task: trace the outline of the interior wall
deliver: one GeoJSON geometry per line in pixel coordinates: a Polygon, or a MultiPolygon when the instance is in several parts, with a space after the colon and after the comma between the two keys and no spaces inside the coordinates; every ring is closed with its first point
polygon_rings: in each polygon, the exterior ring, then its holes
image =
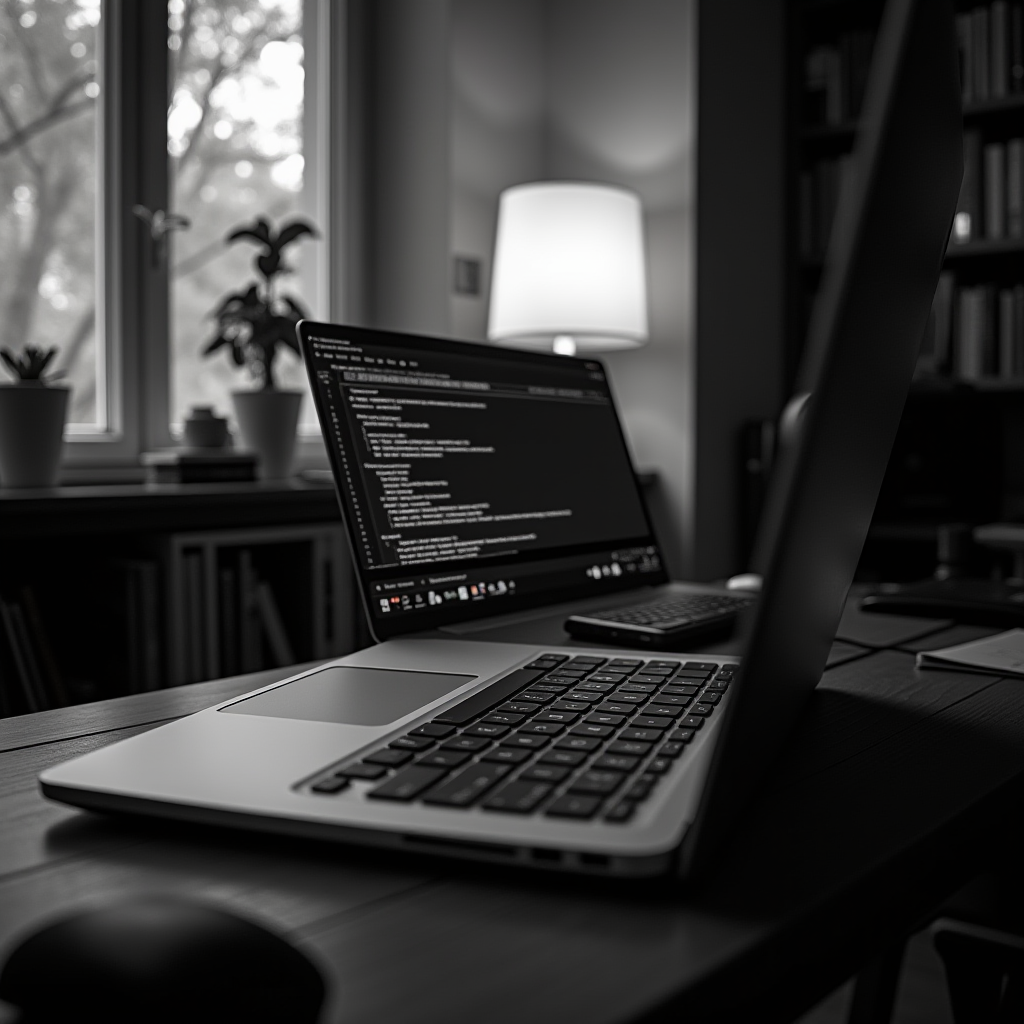
{"type": "Polygon", "coordinates": [[[660,472],[652,503],[656,529],[672,574],[678,578],[694,578],[692,551],[695,393],[692,368],[695,356],[693,274],[695,175],[696,4],[685,0],[553,0],[548,5],[548,98],[546,128],[546,173],[553,179],[597,181],[632,188],[640,197],[644,212],[648,264],[649,342],[639,349],[608,353],[606,361],[636,465],[660,472]]]}
{"type": "Polygon", "coordinates": [[[737,571],[738,435],[743,420],[777,413],[782,360],[783,0],[459,0],[350,0],[369,25],[365,143],[367,295],[365,321],[371,325],[484,340],[498,194],[509,185],[536,179],[577,179],[621,184],[638,192],[644,205],[648,253],[650,340],[642,349],[610,354],[606,359],[637,465],[658,470],[661,480],[653,501],[656,527],[674,577],[709,580],[737,571]],[[483,285],[478,296],[455,295],[451,267],[456,254],[480,261],[483,285]]]}

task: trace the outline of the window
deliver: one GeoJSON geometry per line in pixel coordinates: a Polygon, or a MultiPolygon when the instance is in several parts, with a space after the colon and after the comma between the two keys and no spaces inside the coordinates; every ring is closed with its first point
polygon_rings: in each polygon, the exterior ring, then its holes
{"type": "MultiPolygon", "coordinates": [[[[249,285],[256,250],[244,243],[227,247],[226,233],[264,215],[276,225],[299,215],[316,225],[322,236],[292,249],[294,272],[283,285],[313,316],[328,317],[326,187],[326,85],[322,80],[333,12],[337,32],[345,5],[319,0],[0,0],[0,344],[18,350],[26,343],[60,348],[55,362],[73,388],[66,462],[81,465],[136,464],[139,451],[175,442],[174,429],[192,405],[207,403],[230,415],[229,390],[251,385],[221,352],[203,359],[199,352],[211,335],[211,313],[226,294],[249,285]],[[192,222],[186,231],[153,230],[152,214],[180,214],[192,222]]],[[[286,352],[279,361],[280,386],[307,387],[299,359],[286,352]]],[[[302,426],[322,451],[312,402],[306,399],[302,426]]]]}
{"type": "Polygon", "coordinates": [[[18,351],[26,344],[60,348],[52,369],[62,371],[73,389],[68,421],[73,432],[100,432],[107,429],[105,353],[97,343],[97,316],[103,280],[98,268],[98,98],[100,94],[99,43],[101,16],[100,0],[25,3],[6,0],[0,6],[0,345],[18,351]]]}

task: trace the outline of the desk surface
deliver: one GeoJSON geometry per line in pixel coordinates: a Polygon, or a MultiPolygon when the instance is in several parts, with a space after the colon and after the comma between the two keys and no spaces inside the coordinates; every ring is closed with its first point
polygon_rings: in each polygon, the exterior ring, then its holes
{"type": "Polygon", "coordinates": [[[915,671],[912,648],[961,638],[963,631],[920,620],[870,618],[851,612],[839,634],[843,637],[784,758],[768,771],[764,789],[712,870],[684,889],[674,883],[616,884],[348,850],[344,847],[211,829],[96,816],[42,800],[35,779],[43,768],[269,682],[274,672],[217,681],[0,722],[0,958],[50,916],[126,894],[177,892],[221,904],[274,925],[321,964],[332,981],[330,1021],[463,1022],[662,1020],[684,1011],[687,1019],[790,1020],[860,968],[883,942],[901,936],[985,863],[1009,817],[1019,812],[1024,791],[1024,682],[969,674],[915,671]]]}

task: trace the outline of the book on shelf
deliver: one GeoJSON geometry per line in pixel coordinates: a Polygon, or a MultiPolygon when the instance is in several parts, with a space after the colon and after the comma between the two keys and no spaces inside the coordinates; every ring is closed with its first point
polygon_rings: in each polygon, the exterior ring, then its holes
{"type": "Polygon", "coordinates": [[[219,571],[219,605],[221,636],[220,650],[221,658],[220,672],[224,677],[239,674],[239,634],[238,627],[239,617],[238,574],[235,567],[225,564],[219,571]]]}
{"type": "Polygon", "coordinates": [[[874,40],[874,32],[866,30],[856,29],[841,34],[836,45],[825,44],[813,47],[808,53],[805,62],[805,103],[807,123],[831,127],[840,127],[853,121],[859,116],[865,92],[874,40]]]}
{"type": "Polygon", "coordinates": [[[1006,145],[1006,235],[1010,238],[1024,238],[1024,139],[1020,138],[1009,139],[1006,145]]]}
{"type": "Polygon", "coordinates": [[[1009,19],[1009,67],[1010,89],[1012,94],[1024,94],[1024,6],[1019,2],[1015,2],[1010,6],[1009,19]]]}
{"type": "Polygon", "coordinates": [[[956,15],[955,24],[961,87],[962,104],[970,104],[974,99],[974,61],[973,38],[973,19],[970,12],[964,12],[956,15]]]}
{"type": "Polygon", "coordinates": [[[975,101],[984,101],[990,98],[990,63],[989,56],[990,50],[989,39],[990,27],[989,8],[982,6],[974,8],[971,13],[972,21],[973,69],[973,95],[975,101]]]}
{"type": "Polygon", "coordinates": [[[1007,217],[1006,204],[1006,149],[1002,143],[988,143],[983,148],[984,183],[982,192],[984,235],[987,239],[997,240],[1004,237],[1007,217]]]}
{"type": "Polygon", "coordinates": [[[275,663],[273,667],[283,667],[294,664],[297,660],[290,642],[274,596],[269,583],[264,580],[257,584],[255,599],[264,634],[272,657],[275,663]]]}
{"type": "Polygon", "coordinates": [[[976,240],[981,236],[981,214],[980,191],[981,165],[981,134],[975,130],[964,131],[963,142],[964,168],[960,192],[958,199],[951,238],[953,243],[960,244],[976,240]]]}
{"type": "Polygon", "coordinates": [[[990,94],[993,99],[1002,99],[1007,97],[1010,91],[1009,56],[1009,4],[1004,0],[995,0],[991,5],[989,18],[990,68],[990,94]]]}

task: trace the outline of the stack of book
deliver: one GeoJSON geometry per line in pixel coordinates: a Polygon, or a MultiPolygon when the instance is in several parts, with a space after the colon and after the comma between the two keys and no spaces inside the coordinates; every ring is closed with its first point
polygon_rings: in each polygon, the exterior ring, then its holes
{"type": "Polygon", "coordinates": [[[945,271],[940,277],[933,304],[929,327],[922,347],[918,370],[922,375],[943,374],[967,381],[995,380],[1024,382],[1024,284],[1000,285],[993,283],[957,286],[951,273],[945,271]]]}
{"type": "Polygon", "coordinates": [[[964,173],[951,242],[958,244],[985,239],[991,240],[1024,238],[1024,138],[1016,137],[1003,142],[983,142],[979,131],[971,130],[964,134],[964,173]]]}
{"type": "Polygon", "coordinates": [[[254,453],[226,448],[163,449],[142,454],[142,464],[147,468],[147,482],[152,483],[182,483],[246,482],[256,480],[258,459],[254,453]]]}
{"type": "Polygon", "coordinates": [[[10,596],[0,598],[0,716],[24,714],[65,706],[69,703],[67,691],[43,625],[34,593],[30,588],[23,588],[16,597],[10,596]]]}
{"type": "Polygon", "coordinates": [[[1024,92],[1024,12],[1020,1],[996,0],[990,4],[977,6],[956,16],[956,25],[961,77],[962,99],[965,105],[999,99],[1024,92]]]}

